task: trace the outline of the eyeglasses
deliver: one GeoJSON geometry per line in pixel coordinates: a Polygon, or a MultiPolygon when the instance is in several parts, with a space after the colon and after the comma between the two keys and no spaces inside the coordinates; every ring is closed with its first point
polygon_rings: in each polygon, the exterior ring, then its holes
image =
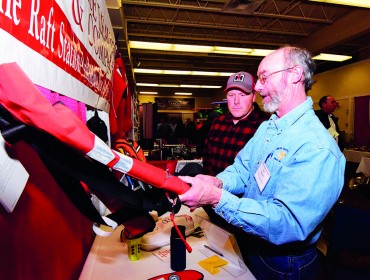
{"type": "Polygon", "coordinates": [[[291,67],[284,69],[276,71],[266,75],[267,74],[262,74],[258,75],[258,79],[262,85],[266,83],[265,82],[267,78],[268,77],[272,75],[276,74],[280,72],[286,71],[294,68],[296,66],[292,66],[294,67],[291,67]]]}

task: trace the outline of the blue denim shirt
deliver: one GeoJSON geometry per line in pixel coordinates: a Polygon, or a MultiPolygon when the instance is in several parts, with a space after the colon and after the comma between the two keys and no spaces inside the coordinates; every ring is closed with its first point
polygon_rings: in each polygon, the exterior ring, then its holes
{"type": "Polygon", "coordinates": [[[216,176],[223,181],[222,197],[214,211],[227,221],[249,233],[260,237],[276,245],[300,241],[307,244],[315,244],[321,232],[321,223],[339,197],[344,181],[344,171],[346,161],[336,142],[314,114],[311,97],[307,97],[306,101],[279,119],[274,113],[269,120],[262,123],[254,136],[238,154],[233,165],[231,165],[216,176]],[[271,175],[266,185],[261,191],[254,176],[259,166],[264,161],[271,175]]]}

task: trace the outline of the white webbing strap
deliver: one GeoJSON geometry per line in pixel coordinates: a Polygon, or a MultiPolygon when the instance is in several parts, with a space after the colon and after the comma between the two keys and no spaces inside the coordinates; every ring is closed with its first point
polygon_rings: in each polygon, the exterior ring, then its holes
{"type": "Polygon", "coordinates": [[[118,224],[114,221],[109,218],[102,216],[102,218],[106,223],[108,225],[112,228],[112,231],[105,231],[99,227],[101,226],[95,223],[93,225],[93,230],[97,235],[102,236],[110,236],[114,231],[117,228],[118,224]]]}

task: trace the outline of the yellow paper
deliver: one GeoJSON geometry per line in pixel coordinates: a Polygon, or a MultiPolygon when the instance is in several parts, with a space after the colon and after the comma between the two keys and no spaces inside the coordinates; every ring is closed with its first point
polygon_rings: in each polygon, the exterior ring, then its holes
{"type": "Polygon", "coordinates": [[[212,274],[215,274],[219,272],[219,269],[217,268],[229,263],[225,260],[215,255],[214,256],[207,258],[199,262],[198,263],[198,264],[212,274]]]}

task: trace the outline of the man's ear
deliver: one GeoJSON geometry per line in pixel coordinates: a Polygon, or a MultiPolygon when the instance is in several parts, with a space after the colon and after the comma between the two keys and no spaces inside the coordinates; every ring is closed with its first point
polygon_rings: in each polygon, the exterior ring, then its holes
{"type": "Polygon", "coordinates": [[[253,94],[252,101],[253,102],[255,102],[257,95],[257,93],[255,92],[251,93],[253,94]]]}
{"type": "Polygon", "coordinates": [[[298,83],[304,80],[304,72],[302,67],[298,65],[291,69],[291,73],[292,81],[294,84],[298,83]]]}

